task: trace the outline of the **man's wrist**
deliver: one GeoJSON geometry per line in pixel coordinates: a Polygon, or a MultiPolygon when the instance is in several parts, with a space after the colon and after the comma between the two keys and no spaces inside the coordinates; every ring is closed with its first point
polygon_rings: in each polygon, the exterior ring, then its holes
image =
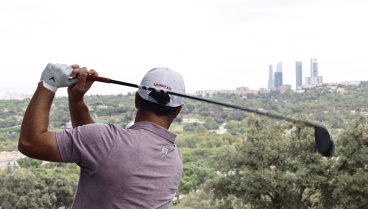
{"type": "Polygon", "coordinates": [[[84,97],[74,97],[70,95],[69,96],[69,103],[78,104],[85,104],[84,101],[84,97]]]}
{"type": "Polygon", "coordinates": [[[43,85],[43,82],[39,82],[41,83],[38,83],[38,89],[45,94],[50,95],[54,97],[55,96],[55,92],[47,88],[43,85]]]}

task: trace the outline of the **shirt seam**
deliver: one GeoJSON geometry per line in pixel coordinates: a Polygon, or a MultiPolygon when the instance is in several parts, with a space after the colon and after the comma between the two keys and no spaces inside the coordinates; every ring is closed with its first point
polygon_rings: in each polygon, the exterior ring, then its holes
{"type": "MultiPolygon", "coordinates": [[[[170,140],[170,138],[174,138],[174,143],[175,141],[175,139],[177,135],[176,135],[168,130],[167,129],[165,130],[171,133],[165,133],[159,134],[159,131],[154,130],[154,128],[149,127],[141,125],[134,127],[136,124],[135,124],[130,128],[129,129],[137,130],[142,129],[144,129],[154,133],[159,136],[167,139],[170,140]]],[[[147,121],[143,121],[138,123],[147,123],[151,125],[149,126],[158,126],[157,124],[147,121]]],[[[166,129],[162,127],[161,127],[159,128],[166,129]]]]}
{"type": "Polygon", "coordinates": [[[146,128],[140,128],[148,131],[149,131],[154,134],[160,137],[166,139],[164,140],[171,142],[169,143],[175,144],[175,140],[173,141],[170,140],[169,137],[163,136],[154,131],[151,130],[146,128]]]}

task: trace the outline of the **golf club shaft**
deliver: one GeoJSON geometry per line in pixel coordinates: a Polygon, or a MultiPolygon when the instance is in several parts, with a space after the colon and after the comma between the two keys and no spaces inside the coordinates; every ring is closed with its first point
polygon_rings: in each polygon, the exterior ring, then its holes
{"type": "Polygon", "coordinates": [[[112,83],[131,87],[160,92],[160,91],[169,94],[182,97],[196,100],[210,103],[227,107],[231,108],[245,111],[262,115],[279,119],[288,121],[294,123],[302,123],[308,126],[313,127],[317,126],[319,127],[323,127],[324,129],[324,126],[316,123],[305,121],[297,120],[292,118],[286,117],[279,115],[266,112],[264,112],[257,110],[233,105],[201,98],[187,95],[174,92],[168,91],[163,90],[150,87],[143,86],[120,81],[113,80],[108,78],[100,77],[91,75],[87,75],[87,80],[93,81],[97,81],[107,83],[112,83]]]}

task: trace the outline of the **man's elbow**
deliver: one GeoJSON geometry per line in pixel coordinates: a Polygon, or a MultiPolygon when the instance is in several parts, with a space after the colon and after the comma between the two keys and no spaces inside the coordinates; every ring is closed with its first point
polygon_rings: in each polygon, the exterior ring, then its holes
{"type": "Polygon", "coordinates": [[[30,144],[27,140],[27,137],[21,136],[20,136],[18,144],[18,148],[19,152],[20,152],[25,155],[28,156],[29,154],[29,150],[31,150],[31,142],[30,144]]]}

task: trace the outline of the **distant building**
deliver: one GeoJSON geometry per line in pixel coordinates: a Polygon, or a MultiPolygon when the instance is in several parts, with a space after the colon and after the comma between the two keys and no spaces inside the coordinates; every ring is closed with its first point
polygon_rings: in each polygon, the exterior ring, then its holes
{"type": "Polygon", "coordinates": [[[305,85],[310,85],[311,83],[311,77],[306,77],[305,80],[305,85]]]}
{"type": "Polygon", "coordinates": [[[285,85],[281,85],[279,88],[281,93],[283,93],[288,90],[292,90],[292,86],[287,84],[283,84],[285,85]]]}
{"type": "Polygon", "coordinates": [[[219,90],[219,93],[226,94],[235,94],[235,90],[219,90]]]}
{"type": "Polygon", "coordinates": [[[282,62],[279,62],[276,67],[276,72],[274,74],[274,86],[275,88],[279,88],[282,84],[283,86],[283,82],[282,67],[282,62]]]}
{"type": "Polygon", "coordinates": [[[329,85],[334,85],[336,86],[340,84],[343,85],[347,86],[349,85],[353,85],[357,86],[363,81],[345,81],[341,82],[337,82],[331,83],[326,83],[329,85]]]}
{"type": "Polygon", "coordinates": [[[265,88],[260,88],[259,92],[262,93],[268,93],[270,91],[265,88]]]}
{"type": "Polygon", "coordinates": [[[302,85],[302,62],[297,62],[296,60],[296,89],[298,89],[298,87],[302,85]]]}
{"type": "Polygon", "coordinates": [[[318,63],[316,58],[311,58],[311,77],[318,77],[318,63]]]}
{"type": "Polygon", "coordinates": [[[98,105],[97,104],[96,109],[106,109],[108,107],[105,105],[98,105]]]}
{"type": "Polygon", "coordinates": [[[15,161],[18,159],[25,157],[25,156],[21,154],[22,153],[16,151],[8,152],[5,151],[0,153],[0,169],[6,169],[8,167],[8,163],[12,168],[17,167],[18,167],[18,163],[15,161]]]}
{"type": "Polygon", "coordinates": [[[275,79],[274,80],[274,88],[279,88],[282,84],[283,86],[282,72],[275,72],[274,75],[275,79]]]}
{"type": "Polygon", "coordinates": [[[242,95],[251,94],[258,94],[258,91],[256,90],[252,90],[248,88],[250,87],[237,87],[235,91],[236,94],[244,94],[242,95]]]}
{"type": "Polygon", "coordinates": [[[243,95],[249,94],[251,90],[250,91],[249,87],[237,87],[236,90],[236,94],[245,94],[243,95]]]}
{"type": "Polygon", "coordinates": [[[322,76],[319,76],[318,69],[318,63],[316,58],[311,58],[311,77],[306,77],[305,80],[305,85],[314,85],[321,84],[323,83],[323,79],[322,76]]]}
{"type": "Polygon", "coordinates": [[[343,93],[348,92],[346,90],[342,88],[339,88],[335,91],[339,93],[343,93]]]}
{"type": "Polygon", "coordinates": [[[30,98],[33,96],[29,94],[16,93],[12,93],[6,92],[5,94],[4,92],[3,98],[2,96],[3,100],[23,100],[29,98],[30,98]]]}
{"type": "Polygon", "coordinates": [[[283,72],[282,67],[282,62],[280,62],[277,64],[276,71],[277,72],[283,72]]]}
{"type": "Polygon", "coordinates": [[[268,89],[270,89],[274,87],[274,83],[273,72],[273,66],[271,65],[269,65],[269,76],[268,85],[268,89]]]}
{"type": "Polygon", "coordinates": [[[302,89],[298,89],[300,90],[297,90],[294,92],[299,93],[304,93],[306,91],[302,89]]]}
{"type": "Polygon", "coordinates": [[[213,96],[211,95],[219,93],[226,94],[231,94],[236,93],[236,90],[199,90],[195,92],[195,95],[209,96],[213,96]]]}

